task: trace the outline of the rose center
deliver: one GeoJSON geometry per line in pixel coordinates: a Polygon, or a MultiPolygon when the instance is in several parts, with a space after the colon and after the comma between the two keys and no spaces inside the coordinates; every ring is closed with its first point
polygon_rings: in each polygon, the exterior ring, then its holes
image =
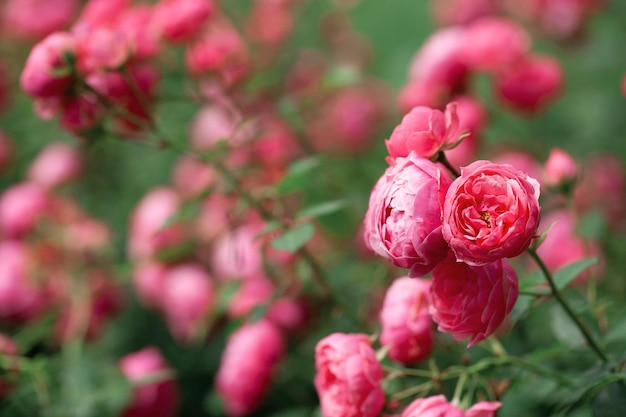
{"type": "Polygon", "coordinates": [[[488,228],[491,228],[491,217],[489,212],[485,211],[486,212],[482,212],[480,216],[482,220],[486,223],[488,228]]]}

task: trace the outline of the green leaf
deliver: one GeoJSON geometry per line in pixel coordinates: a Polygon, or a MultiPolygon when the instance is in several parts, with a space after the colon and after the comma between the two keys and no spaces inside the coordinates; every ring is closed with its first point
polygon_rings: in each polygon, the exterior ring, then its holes
{"type": "Polygon", "coordinates": [[[586,346],[586,342],[578,327],[574,324],[572,320],[562,308],[560,305],[552,307],[552,318],[551,322],[552,330],[556,338],[562,343],[572,349],[578,348],[586,346]]]}
{"type": "Polygon", "coordinates": [[[579,275],[588,268],[598,263],[598,258],[588,258],[565,266],[557,271],[554,275],[554,280],[557,287],[560,290],[564,288],[579,275]]]}
{"type": "Polygon", "coordinates": [[[546,284],[545,278],[542,272],[538,270],[539,271],[534,271],[528,274],[521,279],[519,285],[519,290],[522,291],[528,290],[542,284],[546,284]]]}
{"type": "Polygon", "coordinates": [[[300,211],[296,216],[296,218],[317,218],[326,215],[334,213],[338,211],[347,206],[347,200],[341,199],[322,203],[307,207],[300,211]]]}
{"type": "Polygon", "coordinates": [[[273,248],[293,253],[297,251],[305,245],[313,236],[315,231],[315,226],[309,222],[300,225],[293,229],[287,231],[282,235],[274,239],[271,244],[273,248]]]}
{"type": "Polygon", "coordinates": [[[527,312],[531,305],[535,297],[528,295],[520,295],[518,298],[516,303],[511,313],[510,314],[510,318],[512,321],[514,323],[521,319],[526,312],[527,312]]]}
{"type": "Polygon", "coordinates": [[[291,165],[287,173],[277,186],[278,193],[284,195],[299,189],[308,182],[309,182],[311,173],[322,164],[322,160],[320,156],[315,156],[304,159],[298,160],[291,165]]]}

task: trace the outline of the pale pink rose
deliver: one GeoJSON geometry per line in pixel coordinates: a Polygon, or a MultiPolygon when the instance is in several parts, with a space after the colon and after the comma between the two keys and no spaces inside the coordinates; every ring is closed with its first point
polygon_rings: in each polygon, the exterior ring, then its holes
{"type": "Polygon", "coordinates": [[[576,162],[570,154],[559,148],[553,148],[550,153],[543,170],[543,178],[546,185],[554,187],[564,184],[571,184],[576,181],[578,174],[578,167],[576,162]]]}
{"type": "Polygon", "coordinates": [[[12,186],[4,191],[0,198],[0,234],[6,237],[14,238],[18,238],[30,232],[34,229],[41,218],[50,212],[51,206],[51,198],[46,189],[36,183],[28,182],[23,182],[12,186]]]}
{"type": "Polygon", "coordinates": [[[412,151],[427,159],[436,159],[440,151],[458,140],[458,133],[459,119],[456,111],[457,103],[449,103],[444,113],[427,107],[416,107],[404,116],[400,124],[395,128],[390,137],[385,142],[390,158],[405,157],[412,151]]]}
{"type": "Polygon", "coordinates": [[[188,46],[186,53],[186,65],[190,74],[197,76],[207,74],[216,75],[225,86],[230,86],[241,80],[247,75],[250,66],[247,46],[241,35],[233,24],[223,19],[214,22],[198,36],[196,40],[188,46]]]}
{"type": "MultiPolygon", "coordinates": [[[[547,231],[547,235],[537,250],[537,252],[545,264],[552,273],[569,264],[591,257],[602,257],[599,243],[590,239],[584,239],[576,233],[576,222],[574,216],[570,211],[564,209],[550,213],[541,220],[541,229],[547,231]]],[[[603,271],[601,267],[594,267],[583,272],[573,281],[578,284],[586,282],[592,276],[601,276],[603,271]]]]}
{"type": "Polygon", "coordinates": [[[45,147],[31,164],[27,174],[28,179],[47,188],[52,188],[72,181],[78,178],[82,172],[82,156],[77,148],[62,142],[53,142],[45,147]]]}
{"type": "Polygon", "coordinates": [[[489,0],[431,0],[430,5],[431,11],[435,21],[440,25],[446,26],[451,25],[464,25],[484,16],[494,15],[498,12],[493,1],[489,0]]]}
{"type": "Polygon", "coordinates": [[[506,151],[495,156],[490,160],[497,164],[507,164],[524,173],[531,178],[541,178],[541,165],[537,159],[532,154],[522,151],[506,151]]]}
{"type": "Polygon", "coordinates": [[[381,412],[385,402],[385,395],[381,385],[383,374],[382,368],[371,345],[369,336],[364,334],[352,334],[334,333],[319,341],[315,349],[316,374],[314,382],[320,401],[322,417],[376,417],[381,412]]]}
{"type": "Polygon", "coordinates": [[[229,144],[238,145],[239,140],[235,133],[239,124],[242,123],[243,119],[240,113],[230,105],[210,105],[202,108],[195,115],[190,125],[189,132],[189,139],[192,147],[197,150],[202,151],[211,151],[221,139],[229,144]]]}
{"type": "Polygon", "coordinates": [[[438,263],[446,257],[448,247],[442,235],[441,212],[441,204],[451,182],[448,176],[434,163],[411,152],[407,158],[396,158],[395,165],[389,167],[375,185],[370,197],[368,210],[364,222],[365,228],[364,239],[369,248],[379,255],[390,260],[396,266],[410,269],[409,276],[423,276],[433,269],[438,263]]]}
{"type": "Polygon", "coordinates": [[[89,0],[83,9],[79,18],[73,27],[73,32],[83,33],[87,32],[97,27],[112,26],[126,9],[128,9],[131,0],[89,0]]]}
{"type": "Polygon", "coordinates": [[[524,28],[513,21],[498,17],[485,17],[471,23],[466,29],[464,34],[463,61],[472,69],[489,72],[497,72],[509,67],[514,66],[526,55],[530,48],[531,40],[524,28]]]}
{"type": "Polygon", "coordinates": [[[16,241],[0,241],[0,319],[21,323],[36,317],[46,305],[45,289],[36,282],[34,274],[35,264],[26,246],[16,241]]]}
{"type": "Polygon", "coordinates": [[[250,313],[255,307],[269,303],[270,300],[275,290],[275,287],[272,282],[263,276],[252,277],[244,281],[230,300],[228,307],[228,315],[232,318],[242,317],[250,313]]]}
{"type": "Polygon", "coordinates": [[[223,235],[215,242],[214,249],[212,256],[212,267],[215,273],[216,278],[221,280],[240,279],[248,279],[262,274],[263,267],[262,260],[262,249],[261,240],[257,238],[263,227],[261,223],[252,222],[244,225],[223,235]]]}
{"type": "Polygon", "coordinates": [[[259,406],[271,382],[285,348],[284,338],[279,329],[266,320],[261,320],[251,324],[246,324],[230,335],[221,359],[215,382],[216,391],[223,402],[227,415],[231,417],[238,417],[250,414],[259,406]]]}
{"type": "Polygon", "coordinates": [[[7,0],[0,12],[2,16],[2,25],[4,30],[12,35],[33,39],[40,39],[53,33],[67,28],[78,11],[80,5],[78,0],[59,0],[55,1],[45,0],[7,0]]]}
{"type": "Polygon", "coordinates": [[[140,383],[133,390],[130,402],[122,413],[120,417],[173,417],[177,415],[179,407],[179,389],[173,372],[171,377],[164,376],[156,382],[141,383],[141,380],[172,371],[169,365],[157,349],[153,347],[148,347],[139,351],[128,354],[119,360],[119,366],[122,372],[130,381],[140,383]]]}
{"type": "Polygon", "coordinates": [[[34,46],[27,59],[23,70],[20,77],[20,83],[22,90],[33,97],[42,98],[47,98],[59,96],[63,96],[70,85],[72,81],[72,75],[69,67],[69,63],[64,59],[64,54],[74,55],[76,47],[74,38],[70,33],[62,32],[55,32],[34,46]]]}
{"type": "Polygon", "coordinates": [[[466,411],[465,411],[450,403],[446,399],[443,395],[438,395],[425,398],[419,398],[415,400],[406,408],[400,417],[495,417],[495,412],[502,404],[498,402],[488,402],[484,401],[476,404],[466,411]]]}
{"type": "Polygon", "coordinates": [[[204,24],[208,22],[209,18],[217,12],[217,8],[213,0],[160,0],[156,6],[155,17],[157,24],[165,39],[171,42],[185,42],[196,36],[204,24]]]}
{"type": "Polygon", "coordinates": [[[499,99],[504,103],[515,109],[530,112],[536,112],[542,110],[557,97],[562,88],[564,75],[559,61],[547,55],[532,55],[526,57],[513,66],[498,74],[495,84],[495,90],[499,99]]]}
{"type": "Polygon", "coordinates": [[[162,290],[167,269],[166,265],[150,261],[135,264],[132,273],[132,280],[135,292],[141,304],[146,307],[151,308],[158,308],[162,303],[162,299],[164,294],[162,290]]]}
{"type": "Polygon", "coordinates": [[[139,202],[133,211],[130,220],[127,252],[132,259],[139,259],[154,256],[161,250],[177,247],[185,241],[187,235],[184,225],[179,221],[173,221],[178,214],[181,204],[181,198],[175,190],[165,187],[157,187],[150,190],[139,202]]]}
{"type": "Polygon", "coordinates": [[[461,28],[446,28],[437,30],[427,39],[411,61],[408,74],[410,80],[420,80],[422,83],[444,87],[449,92],[459,89],[466,83],[469,73],[469,69],[462,59],[463,55],[465,30],[461,28]]]}
{"type": "Polygon", "coordinates": [[[196,264],[188,263],[174,266],[166,269],[163,277],[160,298],[160,306],[164,314],[171,332],[176,339],[182,342],[187,342],[195,340],[202,330],[204,325],[207,321],[215,303],[216,292],[211,278],[204,268],[196,264]]]}
{"type": "Polygon", "coordinates": [[[270,321],[286,331],[295,332],[302,330],[306,325],[310,317],[309,310],[304,300],[300,299],[285,298],[283,297],[272,303],[267,312],[266,318],[270,321]]]}
{"type": "Polygon", "coordinates": [[[208,164],[191,155],[184,155],[178,158],[172,170],[171,178],[171,182],[178,192],[186,198],[193,198],[208,190],[210,186],[213,186],[217,180],[217,176],[212,167],[208,164]]]}
{"type": "Polygon", "coordinates": [[[617,227],[622,231],[626,231],[626,169],[622,160],[614,154],[599,154],[591,157],[584,163],[581,182],[575,190],[574,195],[577,207],[584,212],[594,208],[600,209],[604,217],[612,227],[617,227]]]}
{"type": "Polygon", "coordinates": [[[447,87],[438,84],[427,82],[418,79],[409,81],[401,90],[398,95],[398,106],[401,111],[405,113],[410,111],[414,107],[422,106],[436,108],[443,106],[446,102],[450,92],[449,92],[447,87]]]}
{"type": "Polygon", "coordinates": [[[487,110],[482,103],[478,100],[469,96],[458,96],[452,100],[457,103],[457,113],[459,121],[458,132],[469,134],[454,148],[446,151],[446,157],[453,166],[458,167],[467,165],[476,159],[475,156],[477,154],[482,134],[488,118],[487,110]]]}
{"type": "Polygon", "coordinates": [[[430,311],[433,319],[438,325],[439,331],[451,333],[454,339],[458,341],[470,338],[469,347],[485,339],[495,332],[513,308],[518,296],[518,279],[515,271],[504,259],[480,266],[470,266],[463,262],[457,262],[453,256],[449,256],[433,270],[433,279],[431,287],[431,302],[430,311]]]}
{"type": "Polygon", "coordinates": [[[10,163],[13,157],[13,144],[11,138],[4,131],[0,130],[0,171],[4,170],[10,163]]]}
{"type": "Polygon", "coordinates": [[[382,328],[380,343],[384,346],[391,346],[388,355],[391,359],[404,364],[411,364],[422,360],[429,356],[433,348],[434,337],[429,309],[429,298],[430,282],[419,278],[402,277],[395,280],[387,290],[380,314],[380,320],[382,328]]]}
{"type": "Polygon", "coordinates": [[[540,219],[539,194],[539,183],[522,172],[509,165],[495,164],[489,161],[479,160],[461,169],[461,176],[454,181],[447,192],[443,206],[443,235],[458,260],[473,265],[482,265],[503,258],[511,258],[519,255],[527,249],[536,234],[540,219]]]}

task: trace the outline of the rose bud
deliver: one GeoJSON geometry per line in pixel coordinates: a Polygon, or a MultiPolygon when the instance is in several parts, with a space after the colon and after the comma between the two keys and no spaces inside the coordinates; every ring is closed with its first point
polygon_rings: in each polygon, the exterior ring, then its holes
{"type": "Polygon", "coordinates": [[[433,347],[434,337],[429,309],[429,299],[430,281],[414,278],[404,277],[395,280],[386,293],[383,305],[380,314],[380,320],[382,328],[380,343],[384,346],[391,346],[388,355],[391,359],[404,364],[411,364],[422,360],[429,356],[433,347]]]}
{"type": "Polygon", "coordinates": [[[495,417],[495,412],[502,404],[498,402],[488,402],[484,401],[476,404],[466,411],[465,411],[450,403],[446,399],[444,395],[438,395],[429,397],[416,399],[407,407],[401,415],[401,417],[495,417]]]}
{"type": "Polygon", "coordinates": [[[280,298],[273,302],[267,312],[266,318],[270,321],[286,331],[295,332],[302,330],[308,322],[310,314],[305,301],[301,299],[284,298],[280,298]]]}
{"type": "Polygon", "coordinates": [[[446,260],[440,263],[433,271],[433,279],[430,292],[431,298],[430,312],[440,331],[452,334],[453,338],[458,341],[470,338],[469,347],[485,339],[495,332],[504,320],[505,316],[510,313],[518,297],[518,279],[515,271],[505,260],[500,260],[481,266],[470,266],[465,263],[456,261],[453,256],[449,256],[446,260]]]}
{"type": "Polygon", "coordinates": [[[76,47],[74,38],[72,34],[64,32],[56,32],[44,39],[33,47],[27,59],[23,70],[20,77],[20,84],[23,91],[32,96],[38,98],[47,98],[59,96],[64,96],[72,81],[72,71],[68,62],[66,56],[74,55],[76,47]]]}
{"type": "Polygon", "coordinates": [[[0,233],[6,237],[13,238],[19,238],[32,231],[36,226],[38,221],[49,212],[51,205],[51,197],[44,188],[35,183],[27,182],[23,182],[12,186],[4,191],[0,198],[0,233]]]}
{"type": "Polygon", "coordinates": [[[446,157],[451,164],[456,167],[464,166],[476,160],[475,156],[478,150],[483,131],[488,117],[486,108],[478,100],[468,96],[458,96],[452,100],[457,103],[457,113],[459,121],[458,132],[468,134],[457,146],[452,149],[446,150],[446,157]]]}
{"type": "Polygon", "coordinates": [[[400,124],[395,128],[390,137],[385,142],[390,158],[405,157],[412,151],[423,157],[431,160],[436,159],[441,150],[457,141],[459,121],[456,110],[456,103],[450,103],[446,108],[445,114],[440,111],[425,107],[416,107],[404,116],[400,124]]]}
{"type": "Polygon", "coordinates": [[[335,417],[339,416],[354,417],[373,417],[378,416],[384,406],[385,396],[381,384],[383,377],[383,370],[377,359],[368,336],[364,334],[352,334],[334,333],[319,341],[315,349],[316,374],[314,382],[320,401],[322,417],[335,417]]]}
{"type": "Polygon", "coordinates": [[[171,42],[185,42],[196,36],[199,31],[202,27],[217,10],[213,0],[160,0],[156,7],[155,16],[156,23],[163,35],[165,39],[171,42]]]}
{"type": "Polygon", "coordinates": [[[265,320],[261,320],[251,324],[246,324],[230,335],[221,359],[215,382],[216,390],[223,402],[227,415],[231,417],[238,417],[250,414],[258,407],[271,383],[272,378],[284,350],[284,344],[283,336],[276,326],[265,320]]]}
{"type": "Polygon", "coordinates": [[[132,275],[132,280],[135,291],[140,302],[144,307],[151,308],[157,308],[162,304],[163,293],[162,289],[167,269],[166,265],[150,261],[146,262],[135,264],[132,275]]]}
{"type": "Polygon", "coordinates": [[[209,187],[215,184],[217,180],[217,176],[211,166],[191,155],[183,155],[177,159],[171,174],[171,182],[178,192],[186,198],[193,198],[198,196],[209,189],[209,187]]]}
{"type": "Polygon", "coordinates": [[[237,291],[230,300],[228,307],[228,315],[232,318],[242,317],[248,314],[256,307],[269,302],[275,290],[275,287],[272,282],[263,276],[247,278],[239,287],[237,291]]]}
{"type": "Polygon", "coordinates": [[[52,188],[72,181],[80,176],[82,169],[82,157],[79,151],[74,147],[62,142],[53,142],[41,151],[31,165],[27,174],[28,179],[47,188],[52,188]]]}
{"type": "Polygon", "coordinates": [[[458,260],[473,265],[482,265],[503,258],[511,258],[519,255],[527,249],[536,234],[540,219],[539,194],[539,182],[509,165],[501,165],[482,160],[461,169],[461,176],[455,180],[447,191],[443,205],[443,235],[458,260]]]}
{"type": "Polygon", "coordinates": [[[214,249],[212,256],[212,265],[216,278],[221,280],[240,279],[246,279],[261,275],[263,270],[261,241],[256,236],[262,231],[263,227],[261,223],[252,222],[244,225],[223,235],[215,242],[214,249]]]}
{"type": "Polygon", "coordinates": [[[550,187],[558,187],[562,185],[572,185],[577,180],[578,174],[578,169],[577,164],[571,156],[571,155],[559,148],[553,148],[544,166],[543,175],[544,183],[550,187]]]}
{"type": "Polygon", "coordinates": [[[203,329],[203,325],[207,322],[215,301],[215,290],[211,278],[202,266],[189,263],[177,265],[166,269],[162,282],[160,301],[160,306],[164,313],[170,330],[175,338],[183,343],[195,340],[203,329]]]}
{"type": "Polygon", "coordinates": [[[552,57],[536,55],[527,57],[520,61],[514,66],[499,73],[495,81],[495,90],[500,100],[514,109],[529,112],[536,112],[541,110],[557,96],[561,89],[563,82],[563,71],[559,62],[552,57]]]}
{"type": "Polygon", "coordinates": [[[365,231],[364,238],[367,246],[377,254],[390,260],[395,266],[410,269],[409,275],[413,277],[426,275],[447,255],[448,247],[442,235],[441,204],[451,182],[448,176],[434,163],[411,152],[407,158],[396,158],[395,165],[389,167],[373,188],[364,222],[365,231]]]}
{"type": "Polygon", "coordinates": [[[122,373],[133,383],[138,383],[133,389],[132,400],[120,416],[124,417],[174,417],[177,413],[179,406],[179,390],[174,375],[166,376],[171,371],[168,364],[157,349],[153,347],[149,347],[125,356],[118,362],[122,373]],[[164,378],[158,378],[159,382],[141,382],[148,378],[164,373],[164,378]]]}
{"type": "Polygon", "coordinates": [[[465,64],[473,69],[488,72],[497,72],[515,65],[525,56],[530,47],[531,41],[525,29],[512,21],[497,17],[484,17],[474,22],[467,27],[464,34],[465,45],[462,50],[462,58],[465,64]]]}
{"type": "Polygon", "coordinates": [[[44,288],[36,282],[33,271],[35,263],[25,246],[17,241],[1,241],[0,246],[0,319],[7,320],[17,323],[23,323],[35,317],[42,311],[46,304],[46,297],[44,288]]]}

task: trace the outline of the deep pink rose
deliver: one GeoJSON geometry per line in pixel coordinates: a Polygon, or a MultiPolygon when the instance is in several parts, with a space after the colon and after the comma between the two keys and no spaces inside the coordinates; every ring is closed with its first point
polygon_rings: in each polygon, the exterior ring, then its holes
{"type": "Polygon", "coordinates": [[[494,333],[512,309],[518,297],[518,279],[515,271],[505,260],[500,260],[481,266],[471,266],[455,260],[453,256],[450,256],[433,270],[433,282],[431,288],[431,303],[430,312],[440,331],[450,333],[458,341],[470,338],[468,347],[478,343],[494,333]]]}
{"type": "Polygon", "coordinates": [[[388,288],[380,314],[380,320],[382,328],[380,343],[384,346],[391,346],[388,355],[391,359],[404,364],[409,364],[425,359],[432,351],[434,339],[431,317],[429,311],[429,299],[430,281],[417,278],[402,277],[395,280],[392,285],[388,288]]]}
{"type": "Polygon", "coordinates": [[[456,110],[457,103],[450,103],[446,108],[445,113],[428,107],[416,107],[404,116],[400,124],[395,128],[390,137],[385,143],[391,158],[406,157],[412,151],[425,158],[431,159],[435,158],[444,147],[457,141],[459,122],[456,110]]]}
{"type": "Polygon", "coordinates": [[[282,355],[284,348],[283,336],[276,326],[266,320],[261,320],[255,323],[244,325],[230,336],[222,356],[219,369],[216,376],[216,391],[224,403],[226,414],[231,417],[237,417],[250,414],[258,407],[271,383],[272,377],[282,355]]]}
{"type": "MultiPolygon", "coordinates": [[[[170,379],[160,380],[160,382],[146,383],[134,388],[131,401],[121,415],[123,417],[172,417],[176,415],[179,407],[179,392],[176,380],[173,375],[170,379]]],[[[124,356],[118,363],[124,375],[131,381],[141,380],[157,373],[167,371],[170,367],[158,350],[152,346],[124,356]]]]}
{"type": "Polygon", "coordinates": [[[434,163],[412,152],[407,158],[396,158],[395,165],[389,167],[375,185],[370,197],[369,206],[364,222],[365,229],[364,238],[367,246],[379,255],[388,259],[396,266],[410,269],[409,276],[423,276],[433,269],[447,254],[448,249],[441,232],[441,206],[443,198],[451,182],[447,175],[434,163]]]}
{"type": "Polygon", "coordinates": [[[466,411],[465,411],[450,403],[446,399],[443,395],[438,395],[425,398],[418,398],[409,405],[402,414],[401,417],[495,417],[495,412],[502,404],[498,402],[488,402],[484,401],[476,404],[466,411]]]}
{"type": "Polygon", "coordinates": [[[383,376],[382,368],[370,344],[369,336],[362,334],[352,334],[334,333],[319,341],[315,350],[316,372],[314,382],[321,404],[322,417],[377,417],[384,405],[385,399],[381,383],[383,376]]]}
{"type": "Polygon", "coordinates": [[[535,236],[540,219],[539,194],[539,183],[525,174],[508,165],[495,164],[489,161],[479,160],[462,169],[461,176],[454,181],[446,193],[443,209],[443,236],[455,253],[457,260],[473,265],[482,265],[503,258],[511,258],[519,255],[528,247],[535,236]]]}

